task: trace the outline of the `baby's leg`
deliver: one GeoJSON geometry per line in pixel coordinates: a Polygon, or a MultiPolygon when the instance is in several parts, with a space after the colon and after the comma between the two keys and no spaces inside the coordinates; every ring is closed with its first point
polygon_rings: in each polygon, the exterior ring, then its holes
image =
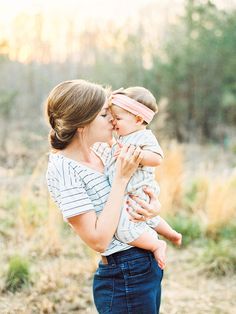
{"type": "Polygon", "coordinates": [[[163,241],[158,239],[157,236],[156,231],[148,226],[145,222],[134,222],[130,220],[130,216],[127,211],[125,205],[122,209],[120,218],[118,226],[115,234],[116,238],[122,242],[144,249],[152,251],[159,265],[162,270],[165,266],[165,261],[166,257],[165,255],[166,247],[166,243],[163,241]]]}
{"type": "Polygon", "coordinates": [[[164,269],[166,262],[166,242],[162,240],[159,240],[156,235],[154,235],[148,232],[144,232],[144,233],[140,235],[137,239],[129,243],[130,245],[148,250],[152,252],[153,252],[155,258],[158,264],[161,269],[164,269]]]}
{"type": "Polygon", "coordinates": [[[173,229],[171,227],[163,218],[159,217],[159,219],[160,219],[158,224],[155,228],[155,231],[159,234],[163,236],[167,239],[173,243],[178,246],[180,246],[182,242],[182,235],[173,229]]]}

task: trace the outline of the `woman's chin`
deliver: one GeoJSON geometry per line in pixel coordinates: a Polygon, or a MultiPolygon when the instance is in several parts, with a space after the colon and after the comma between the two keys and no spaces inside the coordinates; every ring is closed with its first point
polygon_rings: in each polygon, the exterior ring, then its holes
{"type": "Polygon", "coordinates": [[[108,138],[104,138],[104,140],[102,142],[110,143],[112,140],[113,139],[112,132],[110,132],[109,136],[106,137],[108,138]]]}

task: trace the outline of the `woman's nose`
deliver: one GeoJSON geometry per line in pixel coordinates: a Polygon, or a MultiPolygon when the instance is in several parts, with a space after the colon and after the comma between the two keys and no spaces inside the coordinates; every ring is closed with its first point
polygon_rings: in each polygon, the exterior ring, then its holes
{"type": "Polygon", "coordinates": [[[113,126],[117,125],[116,124],[116,119],[113,118],[112,121],[113,126]]]}

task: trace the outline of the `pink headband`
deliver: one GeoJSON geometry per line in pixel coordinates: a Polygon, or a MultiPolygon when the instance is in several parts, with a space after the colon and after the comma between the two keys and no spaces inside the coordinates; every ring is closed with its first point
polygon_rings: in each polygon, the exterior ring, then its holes
{"type": "Polygon", "coordinates": [[[116,105],[126,110],[135,115],[139,115],[148,123],[150,123],[152,120],[155,114],[156,113],[144,105],[137,101],[125,95],[121,94],[112,94],[111,98],[112,100],[112,104],[116,105]]]}

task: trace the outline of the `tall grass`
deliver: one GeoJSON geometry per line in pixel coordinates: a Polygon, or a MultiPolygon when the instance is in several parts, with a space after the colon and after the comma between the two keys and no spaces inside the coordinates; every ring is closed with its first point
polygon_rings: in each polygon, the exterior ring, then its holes
{"type": "MultiPolygon", "coordinates": [[[[173,142],[165,150],[165,157],[163,163],[156,171],[156,177],[161,187],[161,192],[159,197],[162,205],[162,215],[175,218],[176,225],[179,216],[182,222],[178,224],[184,228],[184,224],[183,220],[188,218],[192,221],[198,221],[201,226],[201,230],[205,232],[207,236],[214,238],[224,229],[235,220],[236,212],[236,170],[229,175],[225,175],[206,172],[198,173],[194,171],[189,171],[186,166],[185,147],[173,142]]],[[[59,251],[60,243],[60,234],[61,216],[59,211],[51,200],[46,188],[45,175],[47,160],[47,156],[43,155],[38,161],[33,172],[22,188],[20,195],[17,214],[17,224],[18,230],[26,239],[30,239],[40,232],[41,234],[41,242],[44,241],[46,247],[56,247],[59,251]]],[[[16,208],[16,200],[12,201],[8,203],[16,208]]]]}
{"type": "Polygon", "coordinates": [[[184,147],[176,144],[171,144],[166,152],[166,157],[162,165],[156,170],[156,177],[161,187],[160,200],[162,204],[162,215],[170,217],[181,217],[181,214],[185,213],[185,219],[189,218],[191,220],[193,216],[199,221],[205,231],[207,236],[214,238],[219,234],[221,229],[226,228],[228,224],[232,224],[236,217],[236,170],[230,174],[210,173],[206,171],[201,173],[187,171],[185,164],[184,153],[184,147]]]}
{"type": "MultiPolygon", "coordinates": [[[[51,199],[46,188],[45,175],[47,160],[46,156],[42,156],[38,161],[32,174],[22,175],[22,182],[13,193],[3,189],[0,193],[0,240],[3,248],[0,261],[1,274],[0,279],[0,290],[5,292],[4,288],[17,292],[15,297],[19,296],[22,300],[21,305],[28,300],[21,312],[15,303],[17,309],[14,313],[40,312],[44,309],[50,313],[72,312],[72,308],[77,306],[82,309],[80,313],[89,313],[88,309],[91,303],[91,289],[92,273],[97,265],[98,255],[82,242],[62,219],[60,212],[51,199]],[[25,258],[19,257],[17,262],[10,260],[18,252],[25,258]],[[21,288],[30,283],[30,291],[21,288]],[[68,294],[68,299],[60,297],[68,294]]],[[[165,151],[166,156],[162,166],[157,168],[156,175],[161,188],[160,198],[162,205],[162,214],[175,229],[183,234],[183,254],[187,252],[185,246],[191,254],[190,246],[197,250],[199,257],[194,256],[201,270],[201,275],[224,276],[236,272],[234,251],[236,226],[235,217],[235,192],[236,176],[234,171],[229,175],[206,172],[191,171],[186,161],[185,146],[173,143],[165,151]]],[[[12,308],[10,299],[12,294],[2,293],[9,307],[9,314],[12,308]]],[[[193,262],[190,257],[187,262],[191,268],[193,262]]]]}
{"type": "Polygon", "coordinates": [[[232,221],[236,216],[236,173],[232,173],[230,177],[226,177],[226,178],[222,176],[210,181],[208,192],[205,202],[204,207],[207,218],[207,231],[209,234],[216,235],[218,232],[218,230],[224,227],[232,221]]]}
{"type": "Polygon", "coordinates": [[[18,233],[25,242],[25,249],[32,253],[40,256],[51,255],[55,256],[59,254],[61,250],[60,229],[61,218],[59,212],[49,195],[46,185],[45,177],[47,162],[47,156],[43,155],[38,161],[34,169],[21,190],[17,213],[17,219],[18,233]]]}
{"type": "Polygon", "coordinates": [[[161,202],[162,206],[163,213],[166,215],[171,213],[173,214],[177,212],[178,208],[181,204],[183,196],[183,185],[184,165],[183,150],[181,146],[173,142],[166,151],[164,159],[162,165],[157,168],[156,173],[156,178],[159,183],[161,188],[161,192],[159,198],[161,202]]]}

